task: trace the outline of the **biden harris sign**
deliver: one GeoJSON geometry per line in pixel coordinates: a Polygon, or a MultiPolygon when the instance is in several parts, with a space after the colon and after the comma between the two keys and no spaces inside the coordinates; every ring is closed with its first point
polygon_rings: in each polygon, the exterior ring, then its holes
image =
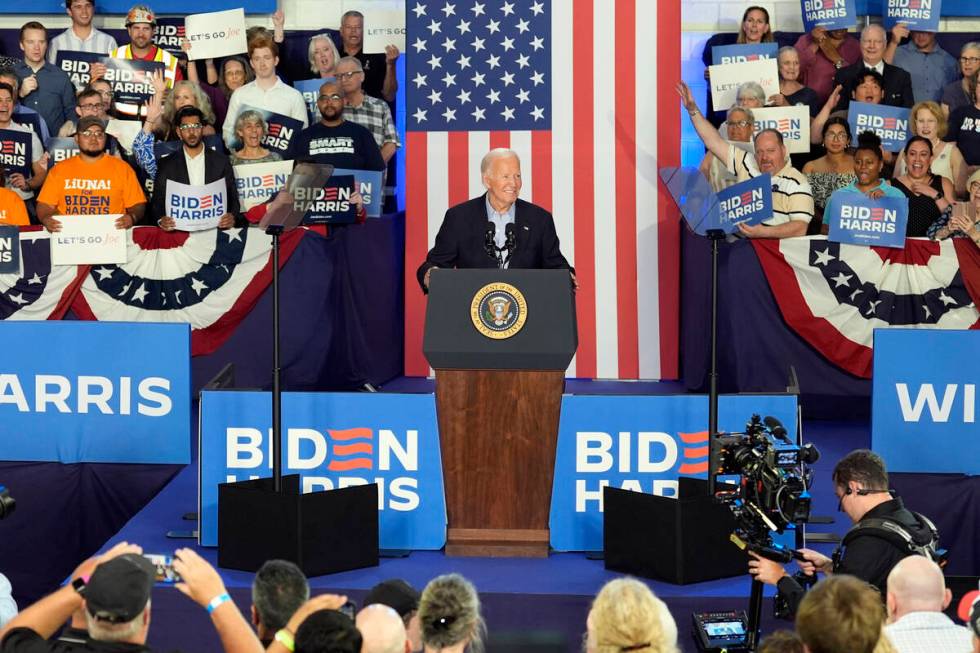
{"type": "MultiPolygon", "coordinates": [[[[429,395],[314,393],[284,393],[282,406],[283,474],[300,474],[302,492],[319,491],[377,482],[379,490],[380,540],[381,548],[438,549],[445,544],[446,512],[434,397],[429,395]]],[[[271,476],[271,395],[265,392],[204,391],[201,397],[200,462],[200,545],[217,546],[218,484],[271,476]]]]}
{"type": "Polygon", "coordinates": [[[8,345],[0,363],[0,434],[4,459],[29,461],[186,464],[190,462],[190,327],[185,324],[170,324],[51,321],[36,322],[0,321],[0,336],[8,345]]]}

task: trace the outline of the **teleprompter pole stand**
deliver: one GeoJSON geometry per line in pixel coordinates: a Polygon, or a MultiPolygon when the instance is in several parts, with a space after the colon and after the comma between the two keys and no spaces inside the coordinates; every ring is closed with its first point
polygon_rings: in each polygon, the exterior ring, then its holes
{"type": "Polygon", "coordinates": [[[281,391],[280,376],[281,372],[280,357],[280,300],[279,277],[280,253],[280,236],[284,230],[283,225],[269,225],[265,232],[272,236],[273,266],[273,353],[272,398],[272,434],[273,476],[274,492],[282,493],[282,474],[281,391]]]}
{"type": "Polygon", "coordinates": [[[710,356],[709,391],[709,449],[708,494],[713,497],[716,492],[716,473],[718,466],[716,441],[718,436],[718,381],[717,358],[717,325],[718,303],[718,264],[719,242],[725,238],[725,232],[719,229],[707,230],[706,235],[711,242],[711,281],[710,356]]]}

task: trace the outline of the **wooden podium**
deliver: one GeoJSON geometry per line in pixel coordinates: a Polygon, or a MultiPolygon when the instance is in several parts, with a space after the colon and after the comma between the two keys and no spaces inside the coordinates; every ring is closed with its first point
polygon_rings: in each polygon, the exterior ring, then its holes
{"type": "Polygon", "coordinates": [[[448,517],[446,555],[546,557],[549,550],[549,517],[558,426],[565,371],[577,347],[574,295],[567,270],[432,270],[423,349],[436,374],[436,399],[448,517]]]}

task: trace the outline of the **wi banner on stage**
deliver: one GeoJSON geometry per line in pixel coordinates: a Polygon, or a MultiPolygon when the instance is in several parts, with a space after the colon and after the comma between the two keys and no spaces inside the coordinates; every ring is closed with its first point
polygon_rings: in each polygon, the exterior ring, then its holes
{"type": "Polygon", "coordinates": [[[890,472],[980,474],[980,426],[977,422],[977,388],[980,384],[980,373],[975,365],[964,363],[980,360],[980,330],[877,329],[874,334],[874,362],[872,408],[872,449],[883,457],[890,472]]]}
{"type": "Polygon", "coordinates": [[[184,464],[190,463],[190,328],[184,324],[122,323],[95,323],[71,321],[24,322],[0,320],[0,337],[7,346],[0,368],[0,434],[4,459],[26,461],[184,464]]]}
{"type": "MultiPolygon", "coordinates": [[[[434,397],[429,395],[314,393],[284,393],[282,398],[283,474],[300,474],[303,492],[378,482],[379,490],[380,532],[381,548],[418,549],[441,549],[446,537],[446,511],[434,397]]],[[[218,483],[271,476],[271,394],[266,392],[202,391],[200,409],[200,545],[217,546],[218,483]]]]}

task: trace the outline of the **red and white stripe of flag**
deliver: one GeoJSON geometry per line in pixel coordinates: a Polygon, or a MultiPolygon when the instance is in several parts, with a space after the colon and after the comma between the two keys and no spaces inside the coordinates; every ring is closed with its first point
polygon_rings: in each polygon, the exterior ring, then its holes
{"type": "Polygon", "coordinates": [[[489,149],[507,146],[520,154],[524,184],[521,197],[553,212],[563,253],[575,267],[580,287],[577,297],[579,348],[567,375],[584,378],[677,378],[678,365],[679,220],[666,191],[658,187],[657,166],[680,165],[679,102],[672,87],[680,77],[680,3],[669,0],[554,0],[552,32],[552,132],[409,132],[406,141],[407,188],[405,369],[407,375],[426,375],[429,369],[421,350],[425,303],[414,274],[433,242],[447,208],[483,193],[478,162],[489,149]]]}

